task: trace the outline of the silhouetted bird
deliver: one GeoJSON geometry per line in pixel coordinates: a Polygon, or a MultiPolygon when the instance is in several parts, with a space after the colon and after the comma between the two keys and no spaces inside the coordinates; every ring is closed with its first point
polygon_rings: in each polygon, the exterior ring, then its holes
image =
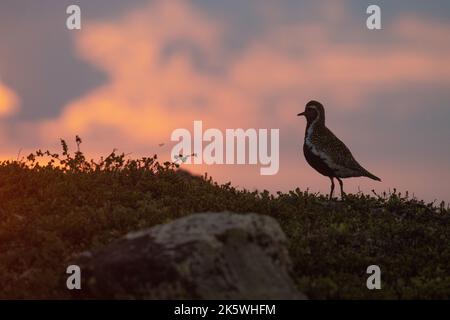
{"type": "Polygon", "coordinates": [[[300,116],[306,116],[307,123],[303,148],[304,155],[308,163],[321,174],[330,178],[331,182],[330,200],[332,199],[334,190],[334,177],[339,181],[341,192],[341,197],[344,197],[343,184],[341,178],[358,177],[363,176],[368,177],[374,180],[381,181],[381,179],[372,174],[365,169],[355,160],[350,151],[343,142],[336,137],[325,125],[325,113],[323,105],[319,102],[315,101],[311,101],[306,104],[305,111],[297,115],[300,116]]]}

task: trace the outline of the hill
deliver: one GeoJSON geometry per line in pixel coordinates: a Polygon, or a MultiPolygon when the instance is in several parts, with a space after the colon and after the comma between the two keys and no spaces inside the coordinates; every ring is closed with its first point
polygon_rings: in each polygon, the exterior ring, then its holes
{"type": "Polygon", "coordinates": [[[290,241],[290,254],[294,263],[293,277],[300,289],[312,299],[375,299],[450,298],[450,210],[443,204],[426,203],[396,192],[367,195],[363,194],[349,195],[342,201],[328,202],[324,196],[297,189],[286,193],[253,192],[237,189],[229,184],[218,185],[208,176],[199,177],[193,176],[172,163],[159,164],[156,156],[128,161],[125,155],[114,152],[98,161],[87,160],[79,148],[81,141],[77,136],[78,150],[71,156],[66,143],[62,140],[62,154],[39,151],[22,160],[1,162],[0,170],[0,298],[70,298],[65,286],[67,261],[77,253],[102,246],[133,230],[152,226],[194,213],[210,211],[220,212],[226,210],[243,214],[251,212],[272,216],[278,221],[290,241]],[[374,263],[382,269],[382,290],[369,291],[366,287],[366,268],[374,263]]]}

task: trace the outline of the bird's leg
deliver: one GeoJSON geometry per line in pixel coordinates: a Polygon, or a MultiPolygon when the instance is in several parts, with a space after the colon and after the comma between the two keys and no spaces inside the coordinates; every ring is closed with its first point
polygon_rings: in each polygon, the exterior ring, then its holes
{"type": "Polygon", "coordinates": [[[345,194],[343,190],[343,181],[339,178],[337,176],[337,179],[340,185],[341,195],[341,199],[344,200],[345,194]]]}
{"type": "Polygon", "coordinates": [[[333,197],[334,188],[335,186],[333,177],[330,177],[331,183],[331,187],[330,196],[329,200],[331,201],[333,197]]]}

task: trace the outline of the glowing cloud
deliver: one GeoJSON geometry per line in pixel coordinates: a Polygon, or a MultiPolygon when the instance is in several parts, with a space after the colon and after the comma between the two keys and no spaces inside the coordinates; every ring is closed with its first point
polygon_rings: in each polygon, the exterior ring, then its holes
{"type": "Polygon", "coordinates": [[[0,117],[4,117],[10,115],[16,111],[18,107],[19,100],[16,94],[10,89],[6,86],[0,82],[0,117]]]}

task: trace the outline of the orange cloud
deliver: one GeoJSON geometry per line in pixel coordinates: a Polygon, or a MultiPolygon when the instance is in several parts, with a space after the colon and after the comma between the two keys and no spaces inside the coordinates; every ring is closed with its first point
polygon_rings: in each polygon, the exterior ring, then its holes
{"type": "MultiPolygon", "coordinates": [[[[131,13],[115,24],[94,22],[87,24],[77,42],[80,55],[106,72],[110,80],[108,84],[69,104],[64,110],[60,118],[45,123],[44,131],[50,135],[54,132],[89,134],[92,127],[107,127],[117,129],[131,139],[142,143],[151,141],[155,142],[170,136],[171,125],[181,125],[186,118],[191,118],[192,108],[196,107],[196,101],[200,101],[208,98],[208,93],[216,85],[207,76],[197,71],[188,52],[176,53],[164,60],[163,51],[173,42],[187,40],[190,45],[202,48],[203,53],[210,56],[217,46],[219,38],[220,28],[206,17],[195,11],[184,2],[159,2],[144,9],[131,13]]],[[[204,112],[203,117],[207,117],[208,112],[204,112]]]]}
{"type": "MultiPolygon", "coordinates": [[[[341,107],[356,108],[364,106],[364,99],[371,93],[405,83],[442,83],[450,80],[450,65],[446,62],[450,50],[447,44],[442,51],[432,47],[428,48],[405,41],[412,38],[410,30],[423,30],[417,35],[429,42],[434,37],[435,29],[449,31],[448,25],[438,25],[422,29],[427,24],[417,18],[400,18],[397,23],[386,27],[396,37],[402,39],[402,43],[372,45],[359,41],[348,44],[341,44],[333,40],[334,28],[320,23],[309,22],[278,26],[249,42],[238,54],[228,61],[221,60],[225,28],[185,1],[155,2],[128,14],[117,22],[88,22],[77,42],[77,49],[82,57],[107,73],[110,82],[66,106],[60,118],[47,123],[50,133],[58,131],[87,133],[94,127],[115,128],[135,141],[144,142],[150,139],[160,140],[168,137],[171,130],[189,123],[198,118],[216,126],[223,124],[247,125],[264,121],[265,115],[257,112],[266,96],[283,96],[290,106],[296,98],[299,109],[310,97],[319,97],[341,107]],[[197,51],[205,62],[223,64],[225,71],[219,76],[201,70],[196,64],[193,51],[197,51]],[[170,46],[183,47],[168,54],[170,46]],[[242,114],[237,119],[235,112],[242,114]]],[[[370,38],[372,34],[362,26],[358,31],[349,30],[350,36],[370,38]]],[[[345,20],[345,10],[340,10],[339,19],[326,20],[332,24],[345,20]]],[[[318,13],[328,17],[330,12],[320,7],[318,13]]]]}
{"type": "Polygon", "coordinates": [[[2,117],[10,115],[16,111],[18,107],[19,100],[17,95],[9,88],[0,82],[0,117],[2,117]]]}
{"type": "MultiPolygon", "coordinates": [[[[276,28],[263,40],[257,39],[249,45],[232,69],[233,82],[249,92],[259,95],[263,92],[270,93],[303,92],[305,97],[323,97],[337,105],[352,108],[363,107],[365,98],[371,93],[402,84],[427,83],[441,84],[450,81],[450,65],[447,61],[450,53],[450,42],[441,42],[433,30],[440,30],[438,34],[445,33],[445,40],[450,32],[450,27],[444,24],[439,25],[435,23],[432,28],[425,26],[427,22],[416,18],[406,17],[386,28],[398,42],[371,44],[367,42],[373,31],[368,31],[363,28],[356,30],[342,30],[357,40],[349,43],[342,44],[333,40],[335,29],[331,26],[324,27],[319,24],[301,24],[276,28]],[[414,37],[411,31],[422,30],[416,34],[414,43],[407,41],[414,37]],[[422,39],[431,45],[424,47],[421,43],[422,39]],[[357,41],[361,36],[364,41],[357,41]]],[[[386,39],[391,36],[386,33],[386,39]]]]}

